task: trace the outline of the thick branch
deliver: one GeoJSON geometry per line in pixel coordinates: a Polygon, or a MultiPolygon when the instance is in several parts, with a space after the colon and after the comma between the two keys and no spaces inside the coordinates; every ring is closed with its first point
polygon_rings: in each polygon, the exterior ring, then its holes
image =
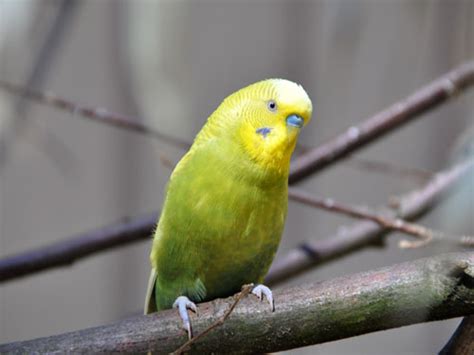
{"type": "MultiPolygon", "coordinates": [[[[291,251],[287,254],[274,262],[265,280],[266,284],[273,284],[281,282],[318,264],[353,251],[368,245],[379,244],[383,241],[383,237],[389,230],[377,223],[369,221],[363,221],[350,227],[344,228],[334,235],[322,240],[312,240],[291,251]]],[[[474,160],[469,160],[460,163],[444,171],[437,174],[423,187],[397,199],[398,211],[385,208],[381,209],[378,214],[386,216],[391,219],[402,218],[408,220],[417,219],[428,212],[457,185],[465,178],[469,176],[469,172],[474,168],[474,160]]]]}
{"type": "Polygon", "coordinates": [[[49,268],[67,265],[71,265],[75,260],[118,246],[125,245],[140,240],[151,238],[152,231],[157,222],[157,214],[153,214],[129,220],[125,219],[112,225],[64,240],[36,249],[16,255],[6,257],[0,260],[0,282],[5,281],[41,271],[49,268]]]}
{"type": "Polygon", "coordinates": [[[452,98],[474,84],[474,62],[467,62],[424,87],[405,99],[378,113],[356,126],[350,128],[344,133],[329,142],[307,152],[296,159],[292,165],[289,183],[295,183],[345,157],[364,146],[418,117],[452,98]]]}
{"type": "MultiPolygon", "coordinates": [[[[474,291],[472,287],[474,262],[474,252],[442,255],[336,279],[275,292],[276,311],[271,313],[266,305],[249,296],[240,303],[221,327],[216,328],[192,346],[191,353],[249,353],[272,352],[320,343],[417,323],[456,317],[474,313],[474,291]]],[[[153,315],[131,318],[115,324],[82,330],[44,338],[1,345],[0,352],[17,353],[38,353],[138,352],[155,351],[159,353],[168,353],[176,349],[186,341],[186,334],[181,328],[181,323],[175,310],[168,310],[153,315]]],[[[199,317],[193,317],[194,328],[198,334],[222,316],[233,302],[233,297],[199,305],[199,317]]]]}

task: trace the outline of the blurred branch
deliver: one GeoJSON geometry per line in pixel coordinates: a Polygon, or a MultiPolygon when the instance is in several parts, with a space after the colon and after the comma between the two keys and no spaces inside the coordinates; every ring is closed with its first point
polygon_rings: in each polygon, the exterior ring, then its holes
{"type": "Polygon", "coordinates": [[[474,84],[474,60],[463,64],[450,72],[442,76],[403,100],[365,120],[357,126],[350,127],[347,131],[327,143],[315,148],[296,158],[292,165],[289,182],[295,183],[347,156],[355,151],[416,118],[459,94],[474,84]]]}
{"type": "Polygon", "coordinates": [[[126,245],[141,240],[149,238],[151,240],[152,231],[156,224],[157,218],[157,213],[132,219],[124,219],[117,223],[80,235],[32,250],[0,259],[0,282],[11,280],[23,276],[55,267],[71,265],[77,260],[114,247],[126,245]]]}
{"type": "MultiPolygon", "coordinates": [[[[347,254],[368,245],[376,245],[381,243],[388,230],[377,223],[370,221],[364,221],[349,227],[341,228],[336,234],[323,240],[312,240],[305,243],[275,261],[265,279],[265,283],[270,285],[282,282],[318,264],[347,254]]],[[[450,191],[461,183],[463,179],[469,177],[469,173],[474,169],[474,160],[471,159],[457,164],[437,174],[424,186],[397,199],[397,212],[389,208],[381,209],[378,213],[392,219],[401,218],[408,220],[415,220],[433,209],[450,191]]]]}
{"type": "Polygon", "coordinates": [[[420,240],[416,242],[402,241],[399,247],[406,248],[413,248],[423,246],[434,240],[434,238],[447,240],[451,239],[452,243],[457,243],[464,246],[474,246],[474,237],[470,236],[448,236],[441,232],[433,230],[418,224],[411,223],[399,218],[392,218],[388,216],[366,210],[337,202],[329,198],[318,198],[300,189],[294,187],[289,189],[289,197],[296,201],[306,205],[334,212],[355,218],[369,220],[374,222],[388,230],[397,231],[419,238],[420,240]]]}
{"type": "Polygon", "coordinates": [[[388,162],[381,161],[368,159],[360,157],[351,156],[347,161],[347,164],[357,169],[364,171],[375,172],[387,174],[396,175],[403,177],[411,178],[423,183],[429,179],[433,176],[433,172],[418,168],[405,167],[396,165],[388,162]]]}
{"type": "MultiPolygon", "coordinates": [[[[297,182],[308,176],[345,157],[349,154],[366,145],[426,112],[438,106],[456,95],[461,93],[474,84],[474,60],[463,64],[424,87],[420,89],[410,96],[362,122],[357,126],[350,127],[347,131],[327,143],[312,149],[299,156],[294,162],[289,179],[290,184],[297,182]]],[[[102,108],[97,108],[82,106],[50,93],[46,93],[15,85],[0,80],[0,87],[14,94],[21,95],[44,104],[48,104],[53,106],[90,119],[128,129],[154,137],[174,146],[188,149],[191,144],[178,138],[169,136],[139,122],[139,119],[110,112],[102,108]]]]}
{"type": "Polygon", "coordinates": [[[441,355],[470,355],[474,354],[474,315],[472,315],[464,318],[449,341],[445,346],[439,353],[441,355]]]}
{"type": "MultiPolygon", "coordinates": [[[[424,169],[402,166],[389,162],[365,158],[358,156],[351,155],[346,157],[345,164],[353,168],[366,172],[372,172],[412,179],[422,183],[424,182],[433,176],[433,172],[424,169]]],[[[298,143],[292,156],[296,158],[316,148],[298,143]]]]}
{"type": "MultiPolygon", "coordinates": [[[[60,0],[57,6],[58,8],[53,21],[45,36],[42,44],[39,50],[25,85],[27,87],[36,87],[41,86],[45,78],[49,72],[55,55],[56,55],[65,36],[70,27],[72,20],[81,4],[80,1],[74,0],[60,0]]],[[[21,94],[15,106],[17,115],[21,117],[25,116],[27,112],[28,106],[27,98],[22,95],[21,94]]]]}
{"type": "Polygon", "coordinates": [[[24,97],[41,103],[50,105],[56,108],[67,111],[75,115],[78,115],[88,119],[102,123],[111,125],[150,136],[154,138],[162,141],[170,145],[184,149],[189,148],[189,143],[176,137],[171,136],[161,132],[140,122],[140,119],[124,115],[117,113],[111,112],[103,108],[97,108],[80,105],[49,92],[44,92],[16,85],[0,80],[0,88],[1,88],[13,94],[24,96],[24,97]]]}
{"type": "MultiPolygon", "coordinates": [[[[33,62],[25,84],[26,87],[36,87],[41,86],[48,74],[52,65],[53,60],[57,56],[59,48],[71,26],[72,20],[75,15],[80,4],[77,0],[61,0],[58,4],[54,18],[46,34],[41,39],[42,43],[33,62]]],[[[23,130],[27,122],[31,122],[25,119],[29,108],[29,103],[23,95],[20,95],[14,105],[14,113],[15,117],[8,121],[8,125],[3,127],[4,132],[0,136],[0,168],[4,165],[8,155],[9,144],[8,140],[12,137],[11,139],[15,139],[18,133],[23,130]]],[[[36,38],[35,42],[39,40],[36,38]]]]}
{"type": "MultiPolygon", "coordinates": [[[[0,259],[0,283],[51,268],[68,265],[79,259],[111,248],[149,238],[158,218],[158,213],[145,216],[133,218],[68,239],[59,241],[47,246],[0,259]]],[[[280,282],[317,264],[376,242],[380,242],[387,229],[374,222],[365,221],[345,229],[325,240],[316,240],[308,242],[281,259],[276,260],[266,278],[266,283],[273,284],[280,282]]],[[[414,219],[429,211],[455,186],[474,168],[474,161],[470,160],[458,164],[443,172],[437,174],[424,187],[398,199],[399,212],[387,211],[381,211],[384,215],[393,219],[399,218],[414,219]]]]}
{"type": "MultiPolygon", "coordinates": [[[[359,125],[365,133],[356,137],[352,128],[332,141],[299,157],[290,175],[290,183],[298,181],[309,175],[310,171],[314,172],[345,156],[350,151],[354,151],[383,134],[423,112],[444,102],[456,91],[462,91],[474,82],[474,62],[469,62],[452,71],[403,101],[374,116],[359,125]]],[[[127,223],[106,227],[66,241],[61,241],[49,246],[0,260],[0,282],[49,268],[69,264],[81,257],[112,247],[148,237],[156,222],[148,217],[139,217],[127,223]],[[101,236],[100,249],[94,247],[94,238],[89,239],[97,233],[101,236]],[[68,253],[60,254],[63,247],[68,253]]],[[[380,234],[386,230],[371,222],[363,222],[346,232],[339,234],[329,242],[325,241],[308,243],[287,257],[287,261],[297,270],[305,268],[321,260],[320,252],[330,258],[380,239],[380,234]]],[[[173,145],[187,147],[188,143],[162,134],[147,127],[132,118],[99,109],[80,106],[54,95],[23,88],[0,81],[0,86],[13,93],[26,95],[30,98],[101,122],[119,126],[161,138],[173,145]]],[[[432,200],[426,200],[421,196],[421,203],[426,205],[419,210],[427,211],[437,203],[436,199],[444,192],[445,187],[432,192],[432,200]]],[[[449,186],[455,182],[459,176],[446,180],[449,186]]],[[[436,185],[437,177],[426,186],[436,185]]],[[[405,218],[402,212],[399,217],[405,218]]],[[[285,275],[285,270],[280,270],[285,275]]]]}
{"type": "MultiPolygon", "coordinates": [[[[273,352],[336,340],[377,331],[418,323],[469,315],[474,313],[474,291],[472,287],[474,260],[474,253],[446,254],[317,283],[275,291],[276,311],[271,312],[253,296],[242,300],[222,326],[216,328],[194,344],[190,352],[201,353],[254,353],[273,352]]],[[[186,333],[180,328],[181,322],[175,310],[167,310],[152,315],[135,317],[114,324],[81,330],[49,337],[0,345],[0,353],[88,353],[92,352],[117,353],[121,352],[140,353],[151,351],[158,353],[170,353],[186,341],[186,333]]],[[[199,316],[193,318],[194,329],[199,333],[218,320],[234,302],[234,297],[199,304],[199,316]]]]}

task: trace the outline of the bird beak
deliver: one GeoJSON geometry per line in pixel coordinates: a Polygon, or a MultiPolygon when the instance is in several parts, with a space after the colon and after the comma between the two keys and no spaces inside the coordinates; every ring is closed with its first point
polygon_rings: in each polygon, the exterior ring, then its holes
{"type": "Polygon", "coordinates": [[[286,120],[288,126],[297,128],[301,128],[303,126],[304,122],[303,118],[297,115],[293,114],[289,116],[288,116],[286,120]]]}

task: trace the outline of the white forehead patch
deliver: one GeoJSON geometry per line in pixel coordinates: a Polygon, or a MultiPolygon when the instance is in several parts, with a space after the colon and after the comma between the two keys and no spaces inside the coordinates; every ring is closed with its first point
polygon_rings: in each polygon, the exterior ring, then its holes
{"type": "Polygon", "coordinates": [[[274,86],[277,96],[278,101],[287,103],[291,105],[306,106],[310,111],[312,108],[311,100],[308,95],[302,86],[298,84],[288,80],[284,79],[271,79],[272,83],[274,86]]]}

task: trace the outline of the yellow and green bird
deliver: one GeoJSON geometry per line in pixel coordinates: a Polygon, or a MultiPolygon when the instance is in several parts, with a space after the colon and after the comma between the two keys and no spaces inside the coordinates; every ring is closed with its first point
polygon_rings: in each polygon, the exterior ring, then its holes
{"type": "Polygon", "coordinates": [[[189,337],[192,335],[187,309],[196,310],[195,303],[231,295],[240,290],[243,284],[253,283],[258,285],[251,291],[261,299],[264,295],[273,307],[272,293],[266,286],[260,285],[270,266],[277,250],[284,227],[288,201],[288,180],[290,159],[302,127],[309,122],[312,112],[312,103],[304,89],[296,83],[282,79],[268,79],[248,86],[228,96],[210,116],[188,152],[177,165],[170,178],[162,212],[155,233],[150,257],[152,269],[145,305],[145,314],[177,306],[189,337]]]}

